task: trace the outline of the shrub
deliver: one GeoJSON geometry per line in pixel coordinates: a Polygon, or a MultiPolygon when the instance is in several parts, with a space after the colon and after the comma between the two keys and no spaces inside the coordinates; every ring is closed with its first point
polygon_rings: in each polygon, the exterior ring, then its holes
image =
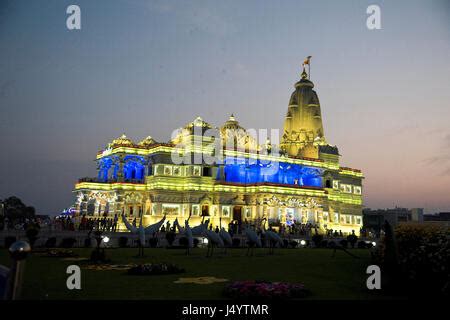
{"type": "Polygon", "coordinates": [[[55,248],[56,246],[57,241],[56,237],[51,237],[47,239],[45,245],[46,248],[55,248]]]}
{"type": "Polygon", "coordinates": [[[339,243],[343,248],[347,248],[348,244],[348,241],[345,239],[343,239],[339,241],[339,243]]]}
{"type": "Polygon", "coordinates": [[[149,239],[149,244],[151,248],[156,248],[158,244],[159,241],[157,237],[153,237],[149,239]]]}
{"type": "Polygon", "coordinates": [[[288,248],[289,244],[289,241],[287,239],[283,239],[282,241],[283,245],[283,248],[288,248]]]}
{"type": "Polygon", "coordinates": [[[241,240],[238,238],[233,238],[232,241],[232,246],[235,247],[235,248],[240,246],[241,240]]]}
{"type": "Polygon", "coordinates": [[[327,248],[328,246],[328,241],[326,240],[322,240],[319,245],[320,248],[327,248]]]}
{"type": "Polygon", "coordinates": [[[328,243],[328,247],[331,248],[335,248],[336,246],[336,242],[334,241],[329,241],[328,243]]]}
{"type": "Polygon", "coordinates": [[[312,236],[312,240],[315,246],[316,247],[320,247],[320,245],[323,239],[323,235],[317,234],[317,233],[312,236]]]}
{"type": "Polygon", "coordinates": [[[91,238],[86,238],[84,241],[84,246],[85,248],[89,248],[92,247],[92,243],[91,238]]]}
{"type": "Polygon", "coordinates": [[[5,248],[9,249],[10,246],[15,242],[16,242],[16,237],[12,236],[6,236],[4,240],[5,248]]]}
{"type": "Polygon", "coordinates": [[[122,236],[118,238],[118,244],[120,248],[124,248],[128,247],[128,237],[122,236]]]}
{"type": "Polygon", "coordinates": [[[76,242],[76,239],[72,238],[63,238],[61,244],[59,245],[63,248],[72,248],[76,242]]]}
{"type": "MultiPolygon", "coordinates": [[[[400,274],[404,276],[405,283],[407,292],[414,294],[448,294],[450,287],[450,249],[449,230],[440,227],[423,224],[409,224],[405,225],[401,225],[395,229],[394,245],[389,243],[385,240],[377,246],[378,258],[376,262],[388,267],[394,258],[400,269],[400,274]]],[[[399,283],[399,287],[403,287],[403,283],[399,283]]]]}

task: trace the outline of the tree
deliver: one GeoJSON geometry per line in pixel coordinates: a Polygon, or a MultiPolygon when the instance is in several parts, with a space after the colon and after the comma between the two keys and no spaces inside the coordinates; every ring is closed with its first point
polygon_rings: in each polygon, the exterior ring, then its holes
{"type": "Polygon", "coordinates": [[[26,206],[22,201],[22,200],[14,196],[9,197],[3,200],[4,208],[4,212],[5,216],[12,220],[30,219],[35,217],[35,208],[31,206],[26,206]]]}

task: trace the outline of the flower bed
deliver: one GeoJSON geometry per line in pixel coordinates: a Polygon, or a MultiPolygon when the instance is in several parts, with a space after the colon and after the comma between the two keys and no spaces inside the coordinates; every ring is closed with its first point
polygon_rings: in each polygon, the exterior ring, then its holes
{"type": "Polygon", "coordinates": [[[161,263],[157,263],[159,264],[143,264],[137,265],[128,269],[128,274],[131,275],[158,275],[173,274],[184,273],[185,271],[184,269],[177,266],[173,264],[161,263]]]}
{"type": "Polygon", "coordinates": [[[256,281],[236,281],[225,287],[224,294],[227,297],[234,299],[260,299],[271,300],[294,299],[303,298],[309,295],[309,290],[305,288],[303,284],[297,283],[274,282],[256,281]]]}
{"type": "Polygon", "coordinates": [[[71,258],[78,257],[78,254],[77,254],[71,250],[63,250],[52,249],[41,252],[40,251],[39,255],[43,255],[44,257],[59,258],[71,258]]]}

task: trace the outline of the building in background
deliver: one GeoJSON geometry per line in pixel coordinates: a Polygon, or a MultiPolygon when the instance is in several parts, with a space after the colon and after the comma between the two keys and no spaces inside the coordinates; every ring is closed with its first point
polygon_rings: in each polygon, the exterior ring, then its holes
{"type": "Polygon", "coordinates": [[[96,157],[98,173],[97,177],[80,179],[74,190],[76,195],[75,214],[98,217],[119,215],[123,212],[128,219],[143,219],[144,226],[155,222],[165,215],[171,223],[177,218],[182,222],[189,217],[191,226],[200,223],[203,217],[208,217],[214,226],[219,225],[220,217],[223,224],[250,222],[257,223],[266,217],[271,224],[286,225],[299,223],[315,225],[321,233],[328,229],[350,233],[354,230],[358,235],[362,224],[362,183],[363,175],[360,170],[340,166],[338,147],[327,144],[324,134],[320,102],[304,68],[300,79],[295,85],[295,89],[290,98],[280,146],[268,140],[260,143],[232,116],[220,127],[214,127],[199,117],[179,130],[173,139],[166,143],[157,142],[149,136],[137,144],[124,135],[112,141],[96,157]]]}
{"type": "Polygon", "coordinates": [[[394,207],[396,208],[384,209],[373,209],[367,208],[363,209],[363,225],[364,229],[368,230],[372,230],[376,233],[379,234],[382,229],[385,222],[386,221],[394,227],[401,223],[423,223],[425,217],[423,208],[414,208],[410,209],[406,208],[394,207]]]}
{"type": "Polygon", "coordinates": [[[414,208],[410,210],[411,214],[411,221],[416,222],[423,222],[424,220],[424,209],[422,208],[414,208]]]}
{"type": "Polygon", "coordinates": [[[437,214],[428,214],[424,215],[424,222],[427,223],[440,225],[448,227],[450,227],[450,212],[441,212],[437,214]]]}

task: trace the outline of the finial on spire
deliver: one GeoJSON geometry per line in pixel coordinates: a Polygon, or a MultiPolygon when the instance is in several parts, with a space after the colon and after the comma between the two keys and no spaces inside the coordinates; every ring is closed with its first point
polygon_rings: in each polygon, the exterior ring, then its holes
{"type": "Polygon", "coordinates": [[[304,79],[306,79],[308,77],[308,73],[307,75],[305,68],[305,66],[303,63],[303,70],[301,74],[301,78],[304,79]]]}

